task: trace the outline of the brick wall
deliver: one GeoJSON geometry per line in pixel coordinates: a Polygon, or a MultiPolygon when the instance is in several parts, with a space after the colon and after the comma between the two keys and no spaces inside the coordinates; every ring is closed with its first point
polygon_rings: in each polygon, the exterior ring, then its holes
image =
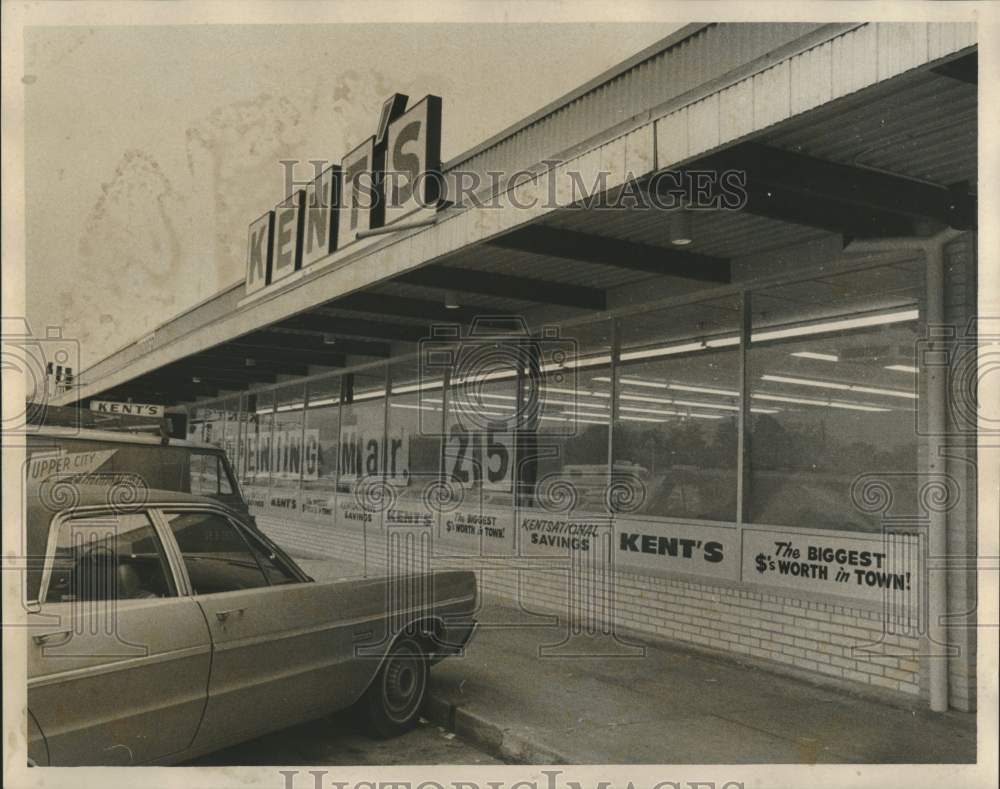
{"type": "MultiPolygon", "coordinates": [[[[770,662],[775,669],[785,667],[827,678],[919,695],[919,637],[906,634],[905,623],[891,623],[887,629],[880,613],[829,603],[812,602],[732,587],[619,572],[614,575],[613,604],[607,606],[608,593],[599,579],[584,577],[585,598],[596,603],[573,609],[567,568],[515,567],[512,560],[471,558],[439,557],[429,560],[434,568],[463,567],[477,570],[482,598],[519,603],[526,611],[586,620],[594,630],[611,621],[625,641],[632,632],[770,662]]],[[[341,557],[353,564],[366,560],[369,573],[386,569],[386,540],[378,528],[349,530],[257,516],[262,528],[295,555],[341,557]]]]}

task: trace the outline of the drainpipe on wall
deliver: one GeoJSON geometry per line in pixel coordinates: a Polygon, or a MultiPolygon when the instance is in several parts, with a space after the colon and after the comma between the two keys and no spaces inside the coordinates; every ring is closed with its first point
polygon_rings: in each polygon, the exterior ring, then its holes
{"type": "MultiPolygon", "coordinates": [[[[928,238],[908,237],[852,241],[843,250],[849,254],[910,251],[921,251],[926,261],[926,291],[927,295],[926,326],[942,325],[944,321],[944,292],[945,288],[944,249],[946,245],[966,232],[949,228],[928,238]]],[[[927,472],[929,477],[939,473],[944,480],[947,474],[947,457],[945,452],[947,392],[947,372],[943,366],[935,366],[927,370],[928,456],[927,472]]],[[[935,645],[943,646],[948,642],[943,623],[947,610],[947,574],[940,569],[928,572],[928,636],[932,652],[935,645]]],[[[930,709],[939,713],[949,708],[948,678],[948,660],[946,654],[932,655],[929,670],[930,709]]],[[[947,555],[947,519],[944,508],[931,508],[928,524],[928,555],[939,561],[947,555]]]]}

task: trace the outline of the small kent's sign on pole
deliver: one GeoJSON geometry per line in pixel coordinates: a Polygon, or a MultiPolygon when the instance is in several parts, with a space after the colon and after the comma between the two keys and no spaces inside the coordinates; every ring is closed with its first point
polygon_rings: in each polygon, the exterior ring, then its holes
{"type": "Polygon", "coordinates": [[[95,412],[106,414],[112,414],[154,417],[163,417],[165,413],[165,406],[156,404],[147,404],[127,402],[101,401],[94,400],[90,404],[90,409],[95,412]]]}

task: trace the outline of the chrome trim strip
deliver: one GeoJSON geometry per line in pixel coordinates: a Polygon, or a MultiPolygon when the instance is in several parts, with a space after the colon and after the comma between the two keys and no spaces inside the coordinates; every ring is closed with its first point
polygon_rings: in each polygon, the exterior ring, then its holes
{"type": "Polygon", "coordinates": [[[93,666],[87,666],[49,674],[28,679],[27,684],[29,689],[96,676],[121,671],[131,670],[174,660],[179,660],[206,654],[211,652],[211,645],[207,644],[199,645],[143,656],[118,660],[93,666]]]}

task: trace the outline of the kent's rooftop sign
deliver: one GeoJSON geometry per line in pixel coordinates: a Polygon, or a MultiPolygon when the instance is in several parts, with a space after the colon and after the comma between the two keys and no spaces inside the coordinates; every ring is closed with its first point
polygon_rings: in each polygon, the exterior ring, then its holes
{"type": "Polygon", "coordinates": [[[407,110],[408,96],[395,94],[383,104],[377,132],[344,156],[339,165],[331,165],[303,188],[296,190],[250,225],[247,257],[246,294],[253,294],[336,253],[350,254],[366,244],[365,232],[392,225],[422,210],[435,211],[442,190],[440,173],[441,99],[430,94],[407,110]]]}

